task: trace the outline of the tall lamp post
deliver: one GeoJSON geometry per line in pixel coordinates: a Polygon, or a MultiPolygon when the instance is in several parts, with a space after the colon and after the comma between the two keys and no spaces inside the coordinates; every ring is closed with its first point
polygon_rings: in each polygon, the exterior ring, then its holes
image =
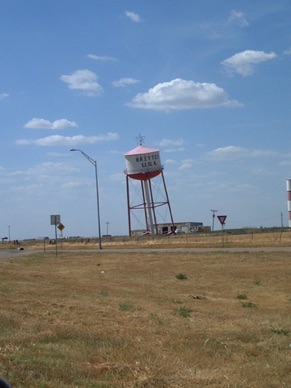
{"type": "Polygon", "coordinates": [[[99,196],[98,180],[97,167],[97,161],[92,159],[91,157],[81,150],[79,149],[72,149],[69,151],[77,151],[81,153],[94,167],[95,168],[95,172],[96,190],[97,210],[98,226],[98,230],[99,246],[100,251],[102,248],[101,235],[100,216],[99,196]]]}

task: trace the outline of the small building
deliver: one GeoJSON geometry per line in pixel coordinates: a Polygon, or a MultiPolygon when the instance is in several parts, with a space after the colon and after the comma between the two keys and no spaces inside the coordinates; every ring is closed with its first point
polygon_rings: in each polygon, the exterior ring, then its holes
{"type": "MultiPolygon", "coordinates": [[[[204,232],[208,232],[212,229],[211,228],[210,226],[203,226],[203,222],[175,222],[175,233],[184,233],[188,234],[191,233],[204,232]]],[[[164,223],[166,224],[159,224],[158,226],[160,235],[161,234],[166,234],[170,232],[171,232],[172,225],[170,224],[164,223]]]]}
{"type": "MultiPolygon", "coordinates": [[[[157,225],[158,229],[158,234],[161,235],[167,235],[175,233],[175,234],[186,233],[186,234],[204,232],[206,233],[211,231],[211,227],[209,226],[204,226],[202,222],[177,222],[179,223],[174,223],[174,231],[172,223],[167,223],[159,224],[157,225]]],[[[137,236],[150,234],[149,231],[139,230],[136,230],[132,231],[132,235],[133,235],[137,236]]]]}

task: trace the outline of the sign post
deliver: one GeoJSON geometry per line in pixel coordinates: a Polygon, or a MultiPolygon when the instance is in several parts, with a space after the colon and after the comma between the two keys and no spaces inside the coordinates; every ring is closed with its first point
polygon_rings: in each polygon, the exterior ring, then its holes
{"type": "Polygon", "coordinates": [[[222,246],[224,249],[224,227],[227,216],[225,215],[221,215],[217,216],[217,217],[221,224],[222,232],[222,246]]]}
{"type": "Polygon", "coordinates": [[[51,215],[50,218],[51,225],[54,225],[55,227],[55,239],[56,253],[56,257],[58,253],[57,242],[57,225],[60,224],[60,215],[51,215]]]}
{"type": "Polygon", "coordinates": [[[45,244],[46,240],[50,239],[48,237],[44,237],[44,253],[46,250],[46,242],[45,244]]]}
{"type": "Polygon", "coordinates": [[[56,227],[61,231],[61,250],[62,248],[63,234],[63,230],[65,227],[62,223],[58,223],[60,224],[56,227]]]}

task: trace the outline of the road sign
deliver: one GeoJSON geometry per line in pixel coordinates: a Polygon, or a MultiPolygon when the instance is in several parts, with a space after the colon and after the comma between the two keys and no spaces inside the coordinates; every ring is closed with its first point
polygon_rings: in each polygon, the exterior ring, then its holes
{"type": "Polygon", "coordinates": [[[54,225],[55,229],[55,242],[56,252],[56,257],[57,255],[58,251],[57,244],[58,246],[57,241],[57,229],[58,225],[62,224],[61,223],[61,219],[60,215],[51,215],[50,218],[51,225],[54,225]]]}
{"type": "Polygon", "coordinates": [[[61,223],[56,227],[61,231],[64,231],[62,230],[66,227],[61,223]]]}
{"type": "Polygon", "coordinates": [[[227,217],[226,215],[219,215],[221,216],[217,216],[217,217],[219,220],[222,226],[223,225],[225,224],[225,221],[227,217]]]}
{"type": "Polygon", "coordinates": [[[60,215],[51,215],[50,217],[51,225],[56,225],[60,224],[60,215]]]}

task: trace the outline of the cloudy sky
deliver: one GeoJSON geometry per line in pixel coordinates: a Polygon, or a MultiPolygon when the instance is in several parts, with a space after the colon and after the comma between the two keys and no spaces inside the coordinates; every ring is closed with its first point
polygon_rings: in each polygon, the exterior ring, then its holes
{"type": "Polygon", "coordinates": [[[138,135],[143,136],[145,146],[160,149],[174,220],[203,222],[205,226],[212,223],[212,208],[227,216],[226,228],[273,226],[287,225],[287,202],[285,180],[291,177],[291,153],[290,144],[291,116],[290,112],[291,90],[291,2],[287,0],[244,1],[240,0],[149,0],[145,1],[123,0],[5,0],[0,2],[0,123],[1,127],[0,180],[0,237],[7,236],[9,229],[13,240],[54,235],[54,228],[50,224],[50,215],[60,214],[65,236],[97,236],[95,183],[94,168],[79,152],[70,152],[71,147],[81,149],[98,162],[98,170],[102,234],[127,235],[127,216],[124,154],[139,145],[138,135]]]}

